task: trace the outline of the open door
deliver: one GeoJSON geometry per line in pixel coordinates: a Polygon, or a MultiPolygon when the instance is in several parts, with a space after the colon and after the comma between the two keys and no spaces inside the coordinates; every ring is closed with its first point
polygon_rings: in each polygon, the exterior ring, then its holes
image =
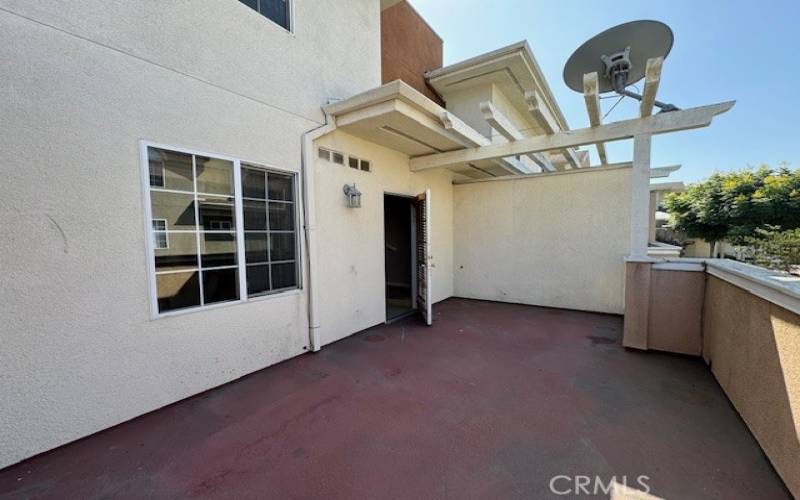
{"type": "Polygon", "coordinates": [[[416,244],[417,288],[417,306],[428,325],[432,325],[431,282],[430,228],[430,189],[417,196],[415,200],[416,244]]]}

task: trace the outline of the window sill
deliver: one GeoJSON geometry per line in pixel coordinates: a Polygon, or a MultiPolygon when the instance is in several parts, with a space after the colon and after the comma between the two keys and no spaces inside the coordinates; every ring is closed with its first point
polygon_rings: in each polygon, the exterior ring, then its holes
{"type": "Polygon", "coordinates": [[[195,307],[153,314],[149,320],[154,321],[174,317],[205,312],[228,307],[265,301],[273,299],[284,298],[299,295],[304,292],[303,288],[294,288],[278,292],[239,300],[223,302],[200,307],[195,307]]]}

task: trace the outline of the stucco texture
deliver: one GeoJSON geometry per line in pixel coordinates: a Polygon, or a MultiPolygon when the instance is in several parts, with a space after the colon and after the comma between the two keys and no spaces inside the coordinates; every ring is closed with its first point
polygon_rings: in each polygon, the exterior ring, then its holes
{"type": "Polygon", "coordinates": [[[446,170],[412,173],[408,166],[408,156],[336,130],[318,140],[317,145],[370,161],[372,172],[364,172],[317,158],[315,165],[315,201],[317,213],[317,233],[319,277],[314,286],[319,288],[319,335],[323,345],[385,321],[385,261],[383,199],[385,193],[412,196],[431,190],[431,211],[432,299],[434,303],[453,295],[453,198],[452,173],[446,170]],[[362,208],[347,208],[342,187],[354,183],[362,193],[362,208]]]}
{"type": "Polygon", "coordinates": [[[454,186],[454,287],[456,296],[621,314],[623,310],[624,258],[628,250],[631,177],[629,168],[622,168],[539,176],[520,180],[482,182],[454,186]]]}
{"type": "Polygon", "coordinates": [[[709,275],[706,288],[703,324],[703,355],[720,384],[793,494],[800,498],[800,316],[715,277],[709,275]]]}
{"type": "Polygon", "coordinates": [[[306,301],[303,292],[150,321],[148,282],[138,141],[142,139],[232,156],[292,171],[300,169],[301,134],[322,122],[320,107],[329,98],[349,95],[380,85],[379,2],[352,0],[345,9],[333,1],[295,1],[296,31],[291,35],[237,1],[122,2],[105,0],[38,2],[0,0],[0,58],[5,69],[0,94],[3,110],[0,134],[3,181],[0,185],[0,213],[15,226],[0,241],[3,281],[0,290],[0,467],[129,419],[303,352],[308,340],[306,301]]]}

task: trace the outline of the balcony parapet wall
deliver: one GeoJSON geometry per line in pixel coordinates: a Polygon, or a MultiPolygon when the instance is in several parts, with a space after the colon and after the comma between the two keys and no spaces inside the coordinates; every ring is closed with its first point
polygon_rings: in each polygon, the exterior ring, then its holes
{"type": "Polygon", "coordinates": [[[643,350],[655,350],[701,356],[706,363],[793,495],[800,498],[800,278],[725,259],[648,259],[626,261],[625,322],[623,343],[626,347],[643,350]]]}

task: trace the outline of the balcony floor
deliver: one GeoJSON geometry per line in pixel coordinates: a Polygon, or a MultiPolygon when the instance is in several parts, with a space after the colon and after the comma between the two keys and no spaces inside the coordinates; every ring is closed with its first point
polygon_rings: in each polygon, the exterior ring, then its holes
{"type": "MultiPolygon", "coordinates": [[[[317,354],[301,356],[1,471],[0,497],[104,498],[108,497],[171,498],[176,497],[374,499],[556,498],[547,486],[554,475],[599,475],[602,481],[648,475],[652,495],[669,498],[790,498],[789,494],[705,365],[700,360],[663,354],[626,351],[620,345],[622,319],[616,316],[451,298],[437,305],[435,326],[428,328],[415,318],[373,328],[329,346],[317,354]]],[[[563,491],[569,484],[563,479],[555,485],[563,491]]]]}

